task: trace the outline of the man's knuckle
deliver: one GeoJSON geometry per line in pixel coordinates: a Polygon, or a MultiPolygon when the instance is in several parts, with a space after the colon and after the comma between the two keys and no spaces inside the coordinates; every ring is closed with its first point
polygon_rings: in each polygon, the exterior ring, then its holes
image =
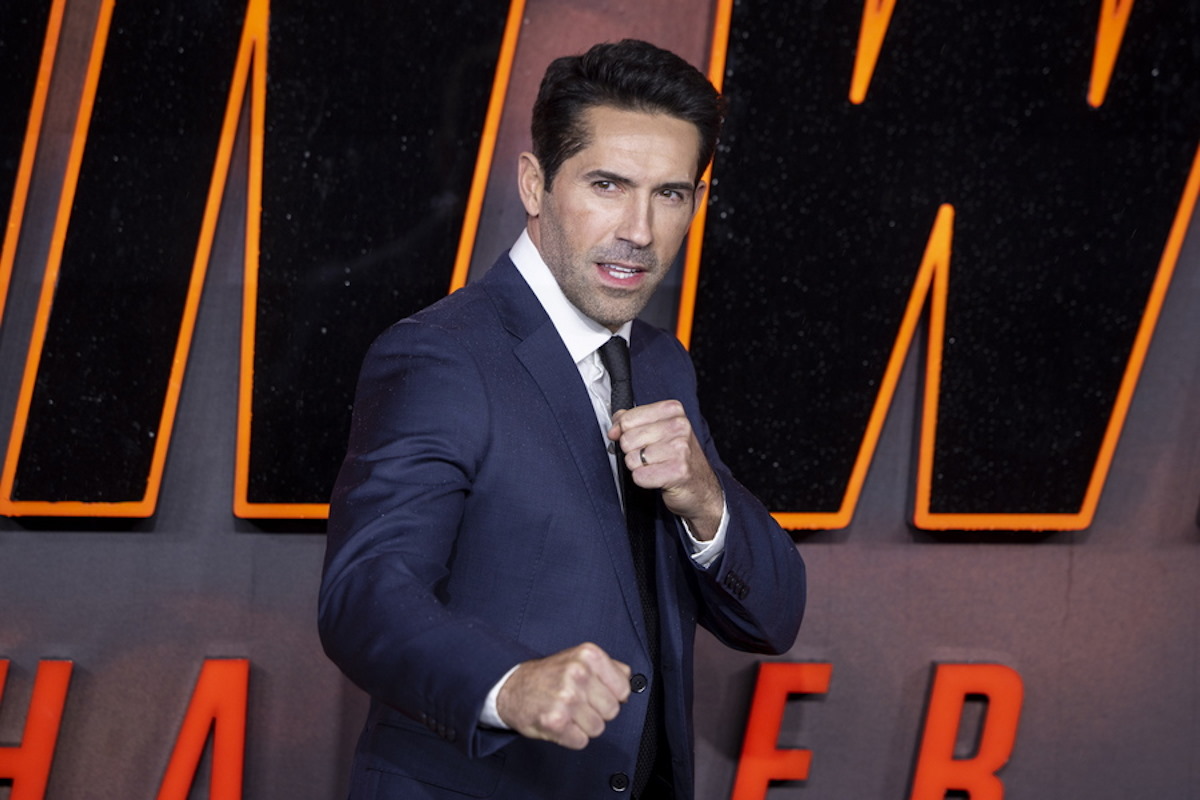
{"type": "Polygon", "coordinates": [[[564,690],[573,686],[586,679],[590,671],[586,665],[580,661],[571,661],[565,665],[563,670],[564,684],[564,690]]]}
{"type": "Polygon", "coordinates": [[[597,661],[603,657],[604,653],[598,645],[590,642],[586,642],[579,647],[577,652],[579,657],[584,661],[589,663],[597,661]]]}
{"type": "Polygon", "coordinates": [[[569,718],[564,709],[558,706],[554,706],[542,712],[538,718],[538,726],[544,730],[553,734],[562,734],[566,729],[569,718]]]}

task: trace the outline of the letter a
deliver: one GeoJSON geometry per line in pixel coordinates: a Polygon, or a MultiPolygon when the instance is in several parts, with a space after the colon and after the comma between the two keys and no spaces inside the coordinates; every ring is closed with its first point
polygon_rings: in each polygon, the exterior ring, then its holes
{"type": "Polygon", "coordinates": [[[204,664],[157,796],[157,800],[187,800],[211,727],[214,731],[209,796],[213,800],[240,800],[242,792],[246,722],[248,698],[249,661],[245,659],[207,659],[204,664]]]}

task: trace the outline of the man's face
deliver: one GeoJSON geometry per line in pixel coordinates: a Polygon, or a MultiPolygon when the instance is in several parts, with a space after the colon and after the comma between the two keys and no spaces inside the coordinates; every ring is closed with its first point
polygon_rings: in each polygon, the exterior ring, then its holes
{"type": "Polygon", "coordinates": [[[528,215],[529,234],[568,299],[589,317],[614,330],[639,314],[671,266],[706,188],[694,175],[699,149],[699,136],[695,125],[675,117],[599,106],[585,110],[583,119],[590,132],[589,145],[562,163],[549,192],[545,186],[540,165],[531,153],[521,155],[518,184],[528,215]]]}

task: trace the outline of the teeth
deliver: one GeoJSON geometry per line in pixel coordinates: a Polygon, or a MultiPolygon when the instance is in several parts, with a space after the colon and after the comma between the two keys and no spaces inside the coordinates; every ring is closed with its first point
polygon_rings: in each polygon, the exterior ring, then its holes
{"type": "Polygon", "coordinates": [[[611,264],[605,264],[604,267],[613,277],[620,279],[626,279],[635,276],[640,271],[633,269],[611,264]]]}

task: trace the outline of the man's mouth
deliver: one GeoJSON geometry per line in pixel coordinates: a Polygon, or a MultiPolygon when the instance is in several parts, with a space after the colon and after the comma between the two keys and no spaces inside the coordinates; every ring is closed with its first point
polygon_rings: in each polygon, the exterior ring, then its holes
{"type": "Polygon", "coordinates": [[[609,263],[600,263],[599,267],[615,280],[629,280],[642,274],[645,270],[641,267],[609,263]]]}

